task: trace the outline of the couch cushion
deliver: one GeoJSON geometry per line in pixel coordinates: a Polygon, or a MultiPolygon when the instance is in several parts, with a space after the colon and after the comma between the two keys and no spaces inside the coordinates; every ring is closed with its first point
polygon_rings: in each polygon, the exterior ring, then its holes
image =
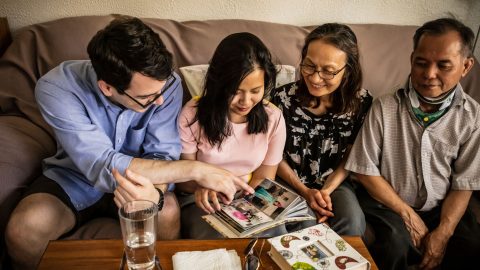
{"type": "Polygon", "coordinates": [[[97,218],[88,222],[82,226],[70,236],[61,239],[67,240],[65,239],[121,239],[122,237],[120,225],[119,221],[111,218],[97,218]]]}
{"type": "Polygon", "coordinates": [[[395,86],[403,86],[409,73],[410,69],[409,59],[413,47],[411,42],[416,26],[402,26],[370,24],[350,26],[357,36],[360,52],[362,69],[364,77],[363,87],[369,90],[376,97],[384,95],[391,92],[395,86]]]}
{"type": "Polygon", "coordinates": [[[107,24],[114,17],[108,16],[86,16],[63,19],[29,26],[19,31],[12,43],[0,60],[0,82],[0,114],[7,114],[22,113],[33,122],[47,130],[52,134],[50,129],[43,119],[38,110],[34,96],[34,88],[37,81],[41,76],[60,63],[66,60],[79,59],[87,59],[86,45],[93,35],[107,24]]]}
{"type": "MultiPolygon", "coordinates": [[[[22,113],[36,124],[47,130],[50,129],[39,114],[34,98],[33,90],[37,79],[62,61],[76,59],[87,59],[86,46],[93,35],[115,17],[114,16],[90,16],[72,17],[33,25],[19,31],[10,47],[0,61],[0,82],[0,114],[22,113]]],[[[162,19],[148,18],[143,20],[157,32],[174,56],[174,62],[178,72],[178,67],[208,63],[219,42],[227,35],[236,32],[248,31],[258,36],[270,50],[277,64],[298,66],[300,59],[300,51],[306,35],[314,26],[304,27],[275,23],[246,20],[216,20],[180,22],[162,19]]],[[[395,85],[403,84],[409,72],[409,58],[412,48],[412,35],[417,26],[401,26],[374,24],[353,24],[350,25],[358,37],[364,73],[364,86],[376,97],[392,90],[395,85]]],[[[479,102],[480,98],[480,68],[478,63],[462,82],[466,91],[479,102]]],[[[185,89],[185,101],[191,98],[186,88],[185,89]]]]}

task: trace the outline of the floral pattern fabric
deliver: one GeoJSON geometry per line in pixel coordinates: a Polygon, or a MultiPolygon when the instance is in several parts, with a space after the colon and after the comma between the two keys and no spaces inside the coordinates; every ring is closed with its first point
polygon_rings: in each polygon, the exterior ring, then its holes
{"type": "Polygon", "coordinates": [[[300,181],[310,188],[321,188],[328,175],[333,172],[341,161],[349,145],[353,144],[372,102],[372,97],[367,90],[363,89],[359,92],[358,96],[361,100],[359,111],[355,116],[351,113],[343,114],[335,114],[328,112],[322,115],[316,115],[301,106],[300,101],[295,94],[297,90],[299,81],[279,87],[271,92],[271,101],[282,110],[286,122],[287,130],[287,138],[284,150],[284,158],[299,177],[300,181]]]}

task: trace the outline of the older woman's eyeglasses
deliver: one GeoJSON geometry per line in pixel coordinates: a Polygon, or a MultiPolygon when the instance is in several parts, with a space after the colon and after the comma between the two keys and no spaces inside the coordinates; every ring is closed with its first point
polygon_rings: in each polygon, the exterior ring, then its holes
{"type": "Polygon", "coordinates": [[[258,242],[258,238],[254,238],[256,239],[252,239],[245,250],[244,255],[245,253],[245,270],[258,270],[260,266],[260,261],[258,257],[254,254],[254,248],[257,242],[258,242]]]}
{"type": "Polygon", "coordinates": [[[173,84],[175,83],[176,79],[172,73],[167,79],[168,84],[165,85],[160,92],[160,93],[153,95],[155,96],[150,97],[148,101],[145,103],[143,103],[141,102],[124,91],[123,93],[133,101],[144,109],[148,107],[153,103],[169,89],[170,89],[173,84]]]}
{"type": "Polygon", "coordinates": [[[314,74],[314,73],[318,73],[319,77],[325,80],[330,80],[332,79],[343,70],[346,66],[345,64],[342,68],[338,69],[340,70],[335,71],[319,70],[316,69],[316,66],[312,65],[305,64],[301,64],[300,66],[301,70],[302,73],[308,76],[310,76],[314,74]]]}

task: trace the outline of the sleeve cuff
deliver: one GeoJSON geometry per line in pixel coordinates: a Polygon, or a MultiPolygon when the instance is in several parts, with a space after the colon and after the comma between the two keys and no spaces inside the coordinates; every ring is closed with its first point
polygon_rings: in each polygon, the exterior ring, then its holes
{"type": "Polygon", "coordinates": [[[110,170],[113,170],[111,169],[115,168],[123,175],[125,175],[125,172],[128,167],[133,159],[133,157],[131,156],[126,155],[118,153],[114,155],[117,156],[112,161],[110,170]]]}
{"type": "Polygon", "coordinates": [[[347,162],[347,163],[344,168],[349,171],[360,174],[368,175],[373,176],[381,176],[381,174],[377,167],[375,166],[363,166],[356,164],[351,164],[347,162]]]}

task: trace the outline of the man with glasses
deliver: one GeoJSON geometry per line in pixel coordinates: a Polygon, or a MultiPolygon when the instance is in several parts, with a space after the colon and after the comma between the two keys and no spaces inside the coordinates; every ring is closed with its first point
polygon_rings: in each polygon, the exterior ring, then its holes
{"type": "Polygon", "coordinates": [[[67,61],[50,71],[38,81],[35,91],[37,102],[44,117],[54,131],[57,139],[57,154],[45,159],[43,175],[33,182],[10,218],[6,231],[7,247],[15,268],[22,269],[34,269],[49,241],[69,234],[93,218],[106,216],[117,218],[117,209],[125,202],[137,199],[145,199],[158,202],[160,207],[158,239],[171,239],[179,236],[179,207],[174,195],[166,189],[169,183],[194,180],[200,185],[222,193],[224,202],[230,202],[237,188],[253,191],[247,184],[227,171],[196,161],[177,161],[181,151],[181,146],[176,121],[181,108],[183,91],[178,75],[172,71],[172,57],[156,33],[137,18],[122,17],[116,19],[94,36],[88,46],[89,61],[67,61]]]}
{"type": "Polygon", "coordinates": [[[168,85],[164,86],[162,90],[158,93],[149,95],[141,96],[135,98],[131,96],[126,92],[122,92],[133,101],[139,105],[141,107],[145,109],[147,108],[159,98],[169,89],[171,88],[176,81],[176,77],[172,74],[166,80],[168,83],[168,85]],[[145,100],[145,102],[143,103],[137,99],[145,100]]]}
{"type": "Polygon", "coordinates": [[[375,241],[369,248],[380,269],[407,269],[409,265],[418,264],[421,269],[469,269],[477,261],[480,248],[480,227],[468,205],[473,190],[479,190],[480,156],[480,105],[463,91],[460,81],[471,69],[474,63],[472,52],[474,35],[471,29],[455,19],[439,19],[426,23],[416,31],[411,59],[411,73],[405,85],[393,94],[377,99],[372,106],[351,152],[345,168],[356,173],[359,180],[366,190],[358,197],[368,222],[375,230],[375,241]]]}

